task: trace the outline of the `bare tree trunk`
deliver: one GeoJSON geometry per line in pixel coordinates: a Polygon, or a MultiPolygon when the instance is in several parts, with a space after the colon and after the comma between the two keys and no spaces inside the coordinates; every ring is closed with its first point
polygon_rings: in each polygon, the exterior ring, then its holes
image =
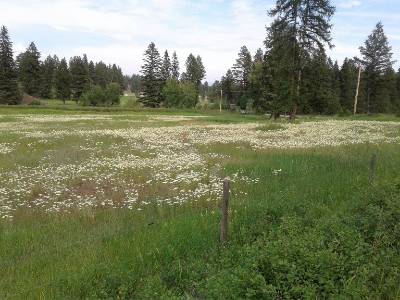
{"type": "Polygon", "coordinates": [[[361,76],[361,65],[359,68],[358,79],[356,92],[354,105],[354,109],[353,114],[356,115],[357,111],[358,99],[359,91],[361,76]]]}

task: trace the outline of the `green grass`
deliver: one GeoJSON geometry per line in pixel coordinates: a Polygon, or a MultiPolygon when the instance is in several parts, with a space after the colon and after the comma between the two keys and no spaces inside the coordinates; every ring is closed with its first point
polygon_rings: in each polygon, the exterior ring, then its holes
{"type": "MultiPolygon", "coordinates": [[[[219,244],[219,208],[216,202],[200,202],[171,207],[148,206],[144,211],[110,210],[101,209],[78,211],[58,216],[23,212],[12,222],[0,222],[0,298],[5,299],[260,299],[396,299],[400,297],[400,176],[400,145],[366,145],[327,147],[303,150],[252,150],[244,147],[239,151],[231,145],[210,145],[207,150],[230,156],[223,161],[223,176],[229,176],[239,171],[252,178],[260,178],[257,184],[232,183],[230,230],[230,242],[224,247],[219,244]],[[373,152],[378,154],[378,168],[375,184],[369,184],[369,162],[373,152]],[[278,176],[272,171],[282,169],[278,176]]],[[[80,161],[79,153],[68,152],[71,145],[79,145],[82,140],[70,138],[43,145],[26,157],[28,145],[22,145],[18,153],[1,162],[3,167],[12,170],[16,164],[35,165],[48,149],[58,149],[60,162],[73,158],[80,161]]],[[[203,123],[232,123],[257,121],[266,122],[261,117],[224,114],[220,117],[216,114],[194,122],[203,123]]],[[[96,121],[91,124],[91,128],[124,127],[125,123],[115,124],[96,121]]],[[[267,123],[259,129],[265,131],[281,129],[279,123],[267,123]]],[[[19,113],[30,113],[31,108],[10,109],[19,113]]],[[[12,135],[2,135],[8,142],[17,139],[12,135]]],[[[0,108],[0,114],[8,113],[10,108],[0,108]]],[[[54,113],[46,109],[40,112],[54,113]]],[[[77,128],[83,125],[71,124],[77,128]]]]}

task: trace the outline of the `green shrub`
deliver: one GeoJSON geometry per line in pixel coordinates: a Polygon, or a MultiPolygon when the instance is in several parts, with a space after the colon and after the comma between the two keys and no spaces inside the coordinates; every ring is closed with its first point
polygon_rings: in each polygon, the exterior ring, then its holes
{"type": "Polygon", "coordinates": [[[165,86],[163,90],[164,102],[165,107],[188,108],[193,108],[197,105],[198,97],[197,91],[195,87],[192,83],[181,83],[174,79],[171,79],[167,81],[165,86]]]}
{"type": "Polygon", "coordinates": [[[121,91],[119,85],[115,83],[111,83],[107,85],[106,89],[104,89],[100,86],[96,85],[92,87],[83,94],[80,100],[80,104],[84,106],[102,106],[119,105],[120,99],[120,95],[121,91]]]}
{"type": "Polygon", "coordinates": [[[116,83],[112,83],[108,84],[105,91],[105,95],[107,104],[114,105],[118,105],[120,104],[120,100],[121,90],[120,85],[116,83]]]}
{"type": "Polygon", "coordinates": [[[83,93],[83,94],[80,100],[80,104],[84,106],[96,106],[104,104],[106,102],[106,98],[105,91],[99,86],[97,85],[90,88],[90,89],[83,93]]]}

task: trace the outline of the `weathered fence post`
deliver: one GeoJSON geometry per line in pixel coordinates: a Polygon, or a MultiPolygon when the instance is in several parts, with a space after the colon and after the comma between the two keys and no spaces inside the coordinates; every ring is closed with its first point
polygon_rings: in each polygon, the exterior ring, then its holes
{"type": "Polygon", "coordinates": [[[376,174],[377,162],[377,155],[375,154],[373,154],[371,159],[370,166],[370,173],[369,180],[371,184],[373,184],[375,179],[376,174]]]}
{"type": "Polygon", "coordinates": [[[220,241],[223,245],[224,244],[228,241],[228,221],[229,223],[228,216],[229,203],[230,191],[230,182],[228,178],[226,178],[223,183],[223,194],[221,210],[221,224],[220,241]]]}

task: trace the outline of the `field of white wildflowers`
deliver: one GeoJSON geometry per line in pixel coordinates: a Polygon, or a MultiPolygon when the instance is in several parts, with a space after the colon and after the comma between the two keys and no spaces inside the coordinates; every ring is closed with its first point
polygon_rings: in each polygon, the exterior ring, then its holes
{"type": "MultiPolygon", "coordinates": [[[[218,200],[221,192],[223,162],[230,157],[212,151],[212,145],[219,144],[234,148],[249,147],[256,150],[271,149],[330,147],[351,144],[361,144],[400,143],[400,123],[393,122],[325,120],[292,124],[281,123],[275,130],[261,130],[267,121],[232,124],[212,124],[200,116],[92,115],[0,115],[0,215],[0,219],[11,220],[21,214],[39,213],[50,214],[65,213],[85,209],[123,209],[142,210],[147,206],[178,205],[189,202],[218,200]]],[[[239,172],[233,175],[232,180],[255,185],[259,179],[246,177],[239,172]]]]}

